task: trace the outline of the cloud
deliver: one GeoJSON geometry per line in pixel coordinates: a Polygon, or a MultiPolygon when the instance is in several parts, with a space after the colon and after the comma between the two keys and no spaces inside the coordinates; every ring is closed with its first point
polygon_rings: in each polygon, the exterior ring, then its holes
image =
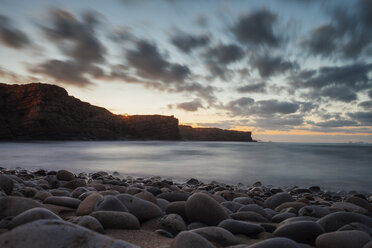
{"type": "Polygon", "coordinates": [[[355,92],[351,89],[347,87],[343,86],[339,87],[331,86],[330,87],[324,88],[321,90],[320,91],[320,95],[324,97],[328,97],[332,99],[348,103],[352,101],[357,100],[357,96],[355,92]]]}
{"type": "Polygon", "coordinates": [[[338,35],[336,28],[331,25],[322,25],[312,30],[309,36],[309,38],[302,41],[301,45],[306,48],[307,48],[310,53],[313,54],[320,55],[325,57],[329,56],[333,54],[337,48],[336,43],[338,35]]]}
{"type": "Polygon", "coordinates": [[[280,57],[273,57],[269,55],[265,54],[267,55],[260,56],[256,56],[251,59],[251,65],[258,70],[260,75],[265,78],[273,75],[282,74],[286,73],[287,71],[291,71],[300,67],[299,66],[296,62],[287,61],[280,57]]]}
{"type": "Polygon", "coordinates": [[[371,100],[372,98],[372,89],[368,91],[368,95],[370,98],[371,100]]]}
{"type": "Polygon", "coordinates": [[[177,108],[183,110],[191,112],[195,112],[196,111],[200,108],[203,108],[203,106],[199,99],[195,99],[195,100],[189,102],[185,102],[177,104],[177,108]]]}
{"type": "Polygon", "coordinates": [[[190,76],[191,72],[187,66],[176,63],[172,63],[166,60],[164,56],[159,52],[157,46],[145,40],[138,40],[136,43],[136,48],[133,50],[128,50],[126,54],[126,58],[129,65],[136,69],[137,75],[143,78],[154,80],[160,80],[164,82],[183,82],[186,78],[190,76]]]}
{"type": "Polygon", "coordinates": [[[293,129],[294,126],[301,126],[304,122],[303,116],[301,115],[289,115],[284,118],[280,116],[261,117],[255,119],[255,125],[261,128],[272,130],[283,130],[281,131],[293,129]]]}
{"type": "Polygon", "coordinates": [[[205,46],[209,44],[210,40],[208,35],[192,35],[181,32],[179,32],[171,38],[171,43],[184,53],[188,53],[192,51],[194,49],[205,46]]]}
{"type": "Polygon", "coordinates": [[[236,24],[232,27],[232,31],[235,36],[242,44],[250,45],[258,45],[262,46],[264,45],[274,47],[278,46],[281,40],[279,36],[275,34],[274,30],[274,26],[277,20],[277,15],[265,9],[260,9],[262,10],[257,10],[249,14],[240,17],[236,24]]]}
{"type": "Polygon", "coordinates": [[[237,92],[242,93],[266,93],[266,89],[267,85],[265,82],[259,82],[261,83],[250,84],[243,86],[237,88],[237,92]]]}
{"type": "Polygon", "coordinates": [[[359,106],[367,110],[372,110],[372,102],[371,100],[369,101],[364,101],[359,103],[358,106],[359,106]]]}
{"type": "Polygon", "coordinates": [[[30,40],[26,34],[20,30],[15,28],[13,25],[12,21],[7,17],[3,15],[0,15],[0,43],[10,48],[16,49],[20,49],[25,48],[30,45],[31,45],[31,41],[30,40]]]}
{"type": "Polygon", "coordinates": [[[355,121],[346,119],[334,119],[336,120],[331,120],[315,122],[307,122],[312,125],[324,128],[334,128],[350,126],[355,126],[359,124],[355,121]]]}
{"type": "Polygon", "coordinates": [[[372,126],[372,112],[356,112],[352,113],[348,113],[348,116],[352,119],[357,121],[363,126],[372,126]]]}
{"type": "Polygon", "coordinates": [[[205,15],[203,14],[199,14],[201,15],[196,16],[194,20],[194,23],[199,26],[202,27],[207,27],[209,22],[208,19],[209,18],[205,15]]]}

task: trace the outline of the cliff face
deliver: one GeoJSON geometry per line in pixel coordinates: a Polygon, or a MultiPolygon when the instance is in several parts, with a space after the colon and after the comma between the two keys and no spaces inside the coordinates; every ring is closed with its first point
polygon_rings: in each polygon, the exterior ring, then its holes
{"type": "Polygon", "coordinates": [[[217,128],[192,128],[191,126],[181,125],[179,127],[180,136],[185,140],[196,141],[245,141],[252,142],[251,132],[246,132],[226,130],[221,129],[217,128]]]}
{"type": "Polygon", "coordinates": [[[172,117],[155,115],[145,116],[132,116],[126,117],[115,115],[103,108],[94,106],[68,95],[66,91],[60,87],[52,85],[37,83],[22,85],[14,85],[0,84],[0,140],[106,140],[129,139],[146,139],[175,140],[179,139],[178,120],[172,117]]]}

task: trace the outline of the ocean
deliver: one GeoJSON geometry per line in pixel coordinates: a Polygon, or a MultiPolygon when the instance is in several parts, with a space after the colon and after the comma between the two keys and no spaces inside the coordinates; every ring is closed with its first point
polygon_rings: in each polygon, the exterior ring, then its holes
{"type": "Polygon", "coordinates": [[[0,167],[11,168],[20,168],[34,170],[41,168],[50,170],[67,169],[76,173],[101,171],[114,172],[119,172],[122,177],[131,176],[143,177],[152,176],[160,176],[182,182],[190,178],[196,178],[206,182],[215,181],[230,184],[241,183],[248,186],[259,180],[265,185],[288,187],[296,186],[303,187],[318,185],[325,189],[335,191],[346,190],[355,190],[362,193],[372,193],[372,144],[341,144],[285,143],[205,142],[134,141],[107,141],[65,142],[0,142],[0,167]]]}

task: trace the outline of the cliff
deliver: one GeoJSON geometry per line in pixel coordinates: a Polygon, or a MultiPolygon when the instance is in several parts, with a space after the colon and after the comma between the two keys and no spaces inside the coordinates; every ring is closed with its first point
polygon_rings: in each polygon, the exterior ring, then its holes
{"type": "Polygon", "coordinates": [[[179,129],[180,135],[183,140],[198,141],[245,141],[252,142],[251,132],[234,131],[230,130],[225,130],[217,128],[193,128],[190,126],[183,125],[179,125],[179,129]]]}
{"type": "Polygon", "coordinates": [[[65,89],[54,85],[36,83],[21,85],[14,85],[0,84],[0,140],[109,140],[138,139],[179,140],[178,122],[177,118],[157,115],[141,116],[131,116],[125,117],[113,114],[104,108],[94,106],[68,95],[65,89]]]}

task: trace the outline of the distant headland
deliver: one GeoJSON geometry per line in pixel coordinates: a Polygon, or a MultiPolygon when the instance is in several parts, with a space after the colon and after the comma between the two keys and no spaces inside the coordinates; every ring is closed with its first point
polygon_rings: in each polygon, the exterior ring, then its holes
{"type": "Polygon", "coordinates": [[[193,128],[189,126],[179,125],[179,120],[172,116],[154,115],[116,115],[104,108],[92,105],[69,95],[65,89],[55,85],[36,83],[18,85],[0,84],[0,140],[179,140],[202,141],[241,141],[252,142],[251,132],[245,132],[226,130],[215,128],[193,128]]]}

